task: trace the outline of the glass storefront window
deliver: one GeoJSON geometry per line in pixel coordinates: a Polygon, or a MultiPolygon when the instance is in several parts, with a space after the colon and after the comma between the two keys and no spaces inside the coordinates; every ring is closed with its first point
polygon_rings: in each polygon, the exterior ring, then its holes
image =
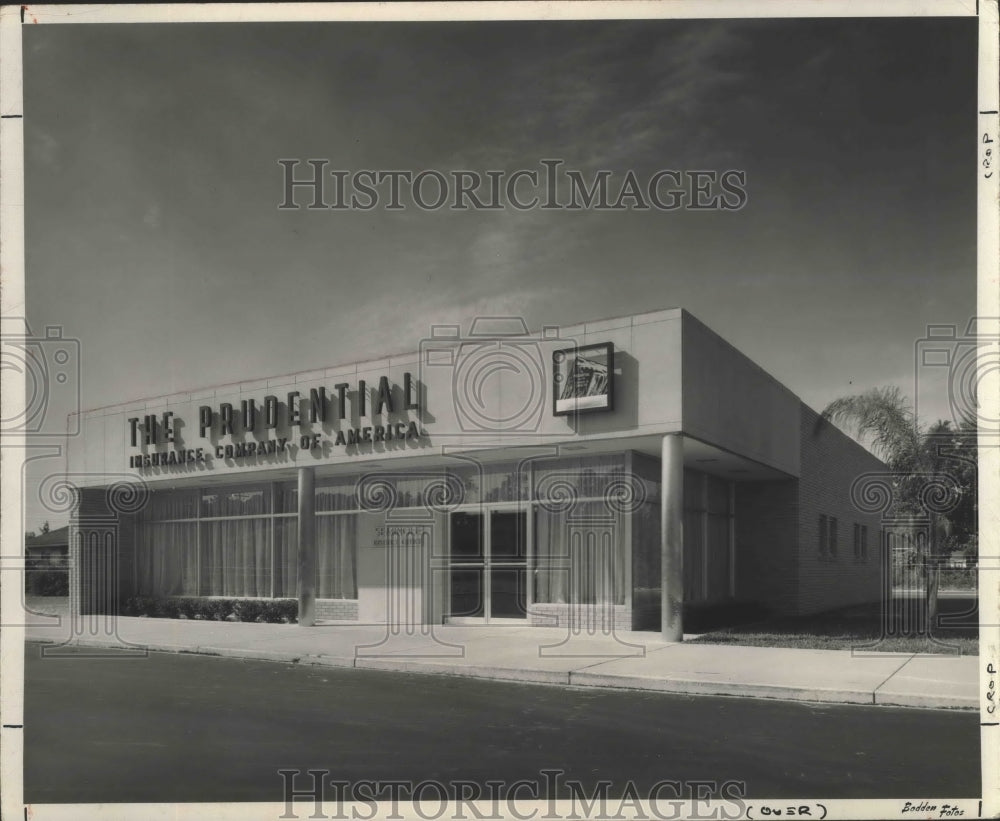
{"type": "Polygon", "coordinates": [[[136,566],[137,594],[142,595],[198,595],[197,522],[163,522],[159,523],[145,523],[137,529],[136,552],[136,566]]]}
{"type": "MultiPolygon", "coordinates": [[[[297,518],[293,515],[270,515],[271,485],[154,492],[144,513],[137,518],[135,571],[137,592],[143,595],[177,595],[251,597],[295,597],[297,593],[297,518]]],[[[357,598],[357,517],[353,515],[321,516],[317,517],[317,595],[321,598],[357,598]]],[[[356,508],[353,480],[335,484],[327,482],[317,489],[317,512],[356,508]]],[[[297,502],[295,484],[283,483],[274,486],[275,509],[295,511],[297,502]]]]}
{"type": "MultiPolygon", "coordinates": [[[[541,461],[530,471],[516,463],[417,470],[409,474],[371,473],[366,480],[387,483],[397,508],[463,504],[525,502],[531,495],[531,476],[535,477],[533,513],[534,518],[533,559],[526,579],[523,567],[514,582],[496,587],[507,599],[493,603],[501,610],[523,600],[530,584],[535,602],[625,604],[629,551],[625,542],[629,514],[608,493],[611,482],[626,479],[624,454],[541,461]],[[568,492],[570,504],[549,505],[553,486],[558,494],[568,492]]],[[[297,483],[288,482],[153,492],[147,511],[138,519],[136,573],[139,590],[145,594],[250,597],[293,597],[297,595],[297,483]]],[[[316,489],[317,537],[317,597],[324,599],[358,599],[359,475],[319,479],[316,489]]],[[[526,533],[491,532],[496,566],[528,562],[526,533]]],[[[502,512],[494,511],[494,530],[506,521],[502,512]]],[[[462,555],[460,540],[452,545],[454,561],[462,555]]],[[[456,510],[451,514],[453,527],[464,514],[456,510]]],[[[473,543],[482,544],[482,533],[473,543]]]]}
{"type": "Polygon", "coordinates": [[[683,480],[683,500],[685,510],[696,510],[700,511],[705,509],[704,487],[704,483],[706,475],[702,473],[690,470],[685,470],[683,480]]]}
{"type": "Polygon", "coordinates": [[[297,512],[297,486],[295,482],[281,482],[274,485],[274,513],[289,513],[293,514],[297,512]]]}
{"type": "Polygon", "coordinates": [[[172,490],[155,492],[150,495],[149,502],[142,514],[143,518],[149,521],[174,520],[181,519],[193,519],[198,517],[199,494],[198,490],[172,490]]]}
{"type": "Polygon", "coordinates": [[[517,463],[507,463],[499,465],[463,466],[450,472],[462,483],[464,502],[469,504],[507,502],[526,500],[529,495],[530,474],[526,465],[519,472],[517,463]]]}
{"type": "MultiPolygon", "coordinates": [[[[357,477],[318,479],[315,488],[315,509],[317,513],[337,511],[358,510],[359,506],[357,494],[357,477]]],[[[296,482],[288,482],[275,485],[275,512],[295,514],[298,509],[298,494],[296,482]]]]}
{"type": "Polygon", "coordinates": [[[270,513],[270,486],[246,486],[203,489],[201,493],[201,517],[246,516],[270,513]]]}
{"type": "Polygon", "coordinates": [[[297,597],[297,554],[298,522],[296,517],[277,517],[274,521],[274,597],[297,597]]]}
{"type": "Polygon", "coordinates": [[[621,513],[610,515],[603,501],[578,503],[570,515],[538,507],[535,512],[535,541],[533,575],[534,601],[541,603],[607,604],[624,605],[626,575],[625,564],[628,554],[625,541],[625,523],[621,513]]]}
{"type": "Polygon", "coordinates": [[[605,456],[596,456],[567,459],[538,461],[535,468],[533,497],[553,506],[571,498],[604,498],[611,482],[625,478],[625,465],[623,454],[612,454],[605,456]]]}
{"type": "MultiPolygon", "coordinates": [[[[357,496],[357,482],[353,479],[333,481],[324,480],[316,485],[315,492],[315,508],[317,512],[330,511],[336,511],[357,510],[359,506],[357,496]]],[[[297,490],[294,495],[297,501],[297,490]]]]}
{"type": "Polygon", "coordinates": [[[731,525],[733,514],[731,500],[731,483],[725,479],[699,472],[686,470],[684,476],[684,596],[690,602],[717,602],[731,597],[732,538],[731,525]]]}
{"type": "Polygon", "coordinates": [[[200,526],[200,596],[270,597],[272,572],[270,542],[271,519],[267,518],[241,518],[202,522],[200,526]]]}
{"type": "Polygon", "coordinates": [[[683,568],[683,577],[684,597],[686,601],[701,601],[705,599],[703,572],[705,557],[705,516],[703,511],[698,510],[686,509],[683,515],[683,539],[684,545],[683,568]]]}
{"type": "Polygon", "coordinates": [[[358,514],[337,515],[318,516],[316,523],[317,551],[317,581],[316,596],[322,599],[357,599],[357,536],[358,514]]]}
{"type": "Polygon", "coordinates": [[[712,476],[708,476],[707,499],[707,508],[710,514],[728,515],[730,512],[730,486],[728,481],[712,476]]]}

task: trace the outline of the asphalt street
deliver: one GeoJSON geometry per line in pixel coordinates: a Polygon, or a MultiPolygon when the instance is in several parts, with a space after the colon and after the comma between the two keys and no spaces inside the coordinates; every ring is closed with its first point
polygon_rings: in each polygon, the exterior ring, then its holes
{"type": "Polygon", "coordinates": [[[41,658],[39,645],[27,645],[25,693],[25,801],[34,802],[284,801],[285,778],[278,770],[330,770],[329,778],[349,782],[393,779],[514,783],[521,778],[538,783],[542,798],[554,782],[541,771],[559,769],[557,797],[567,797],[565,782],[611,780],[613,796],[632,782],[641,794],[662,780],[742,782],[746,797],[974,797],[980,794],[979,726],[976,713],[611,691],[158,653],[142,658],[88,658],[81,650],[66,658],[41,658]]]}

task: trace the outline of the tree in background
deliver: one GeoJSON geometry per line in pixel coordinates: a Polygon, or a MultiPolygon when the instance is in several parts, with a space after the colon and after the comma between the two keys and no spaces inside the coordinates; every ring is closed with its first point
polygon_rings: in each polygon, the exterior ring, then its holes
{"type": "Polygon", "coordinates": [[[964,419],[956,429],[949,421],[939,421],[924,429],[914,414],[909,402],[897,387],[889,386],[834,400],[823,412],[822,416],[864,442],[887,464],[894,492],[895,512],[925,516],[929,522],[927,546],[922,557],[926,625],[931,626],[937,616],[940,569],[943,557],[960,545],[976,544],[977,524],[976,480],[977,476],[976,419],[964,419]]]}
{"type": "Polygon", "coordinates": [[[42,524],[37,535],[34,531],[29,531],[25,532],[25,538],[34,538],[38,535],[44,535],[50,532],[50,525],[48,519],[42,524]]]}

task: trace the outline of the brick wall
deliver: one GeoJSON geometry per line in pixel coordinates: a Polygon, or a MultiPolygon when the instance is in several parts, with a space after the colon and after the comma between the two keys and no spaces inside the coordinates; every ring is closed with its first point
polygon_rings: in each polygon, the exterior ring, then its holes
{"type": "Polygon", "coordinates": [[[880,516],[860,513],[851,502],[851,484],[862,474],[884,470],[883,463],[803,403],[801,407],[800,438],[801,469],[799,479],[736,484],[735,558],[736,600],[761,603],[778,613],[803,614],[879,600],[881,587],[880,544],[880,516]],[[819,515],[837,518],[838,549],[836,557],[820,555],[819,515]],[[854,554],[854,523],[867,525],[868,561],[856,561],[854,554]]]}
{"type": "Polygon", "coordinates": [[[600,633],[612,629],[617,632],[632,630],[632,614],[627,605],[573,605],[566,603],[537,603],[528,606],[528,620],[532,626],[569,628],[572,614],[580,629],[600,633]]]}
{"type": "Polygon", "coordinates": [[[851,501],[851,484],[864,473],[885,471],[883,463],[811,409],[803,405],[801,428],[801,478],[799,482],[797,579],[798,583],[797,613],[806,613],[879,600],[881,593],[880,515],[862,514],[851,501]],[[838,548],[836,558],[820,556],[819,514],[837,518],[838,548]],[[868,559],[862,563],[855,559],[853,535],[855,522],[868,527],[868,559]]]}
{"type": "Polygon", "coordinates": [[[797,609],[798,586],[798,479],[737,483],[735,490],[735,532],[734,536],[735,598],[742,603],[759,603],[778,613],[794,613],[797,609]]]}
{"type": "Polygon", "coordinates": [[[322,620],[343,620],[358,621],[358,600],[317,599],[315,605],[316,618],[322,620]]]}

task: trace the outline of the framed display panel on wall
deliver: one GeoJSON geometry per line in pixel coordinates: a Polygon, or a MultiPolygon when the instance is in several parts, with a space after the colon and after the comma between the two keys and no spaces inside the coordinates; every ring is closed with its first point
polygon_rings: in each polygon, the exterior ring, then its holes
{"type": "Polygon", "coordinates": [[[614,343],[607,342],[560,350],[553,352],[553,414],[558,416],[581,412],[608,411],[613,410],[614,382],[614,343]]]}

